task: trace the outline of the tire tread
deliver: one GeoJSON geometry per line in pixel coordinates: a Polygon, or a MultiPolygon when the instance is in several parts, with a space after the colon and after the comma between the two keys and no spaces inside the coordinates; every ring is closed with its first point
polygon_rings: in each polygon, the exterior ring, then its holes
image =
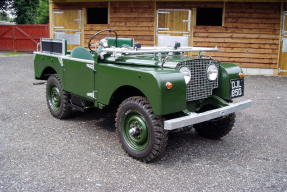
{"type": "MultiPolygon", "coordinates": [[[[61,119],[65,119],[69,117],[70,117],[72,109],[71,108],[69,105],[69,96],[68,92],[64,91],[63,88],[61,80],[58,76],[58,75],[54,74],[56,75],[50,75],[48,79],[47,86],[48,88],[48,84],[49,80],[54,78],[59,83],[60,87],[59,87],[62,94],[61,102],[61,106],[60,113],[55,113],[48,107],[52,115],[56,118],[61,119]]],[[[47,103],[49,107],[48,99],[48,95],[47,97],[47,103]]]]}
{"type": "Polygon", "coordinates": [[[144,157],[137,157],[130,155],[123,144],[122,145],[123,150],[128,154],[128,155],[137,160],[148,163],[148,162],[152,161],[161,157],[167,145],[167,141],[168,139],[167,135],[167,131],[163,129],[163,121],[162,117],[153,113],[151,105],[149,103],[145,97],[139,96],[133,96],[123,101],[118,108],[115,121],[115,124],[119,137],[121,136],[120,119],[120,114],[121,110],[126,104],[131,103],[135,104],[142,107],[146,112],[153,125],[154,135],[155,141],[154,139],[154,144],[149,154],[144,157]]]}

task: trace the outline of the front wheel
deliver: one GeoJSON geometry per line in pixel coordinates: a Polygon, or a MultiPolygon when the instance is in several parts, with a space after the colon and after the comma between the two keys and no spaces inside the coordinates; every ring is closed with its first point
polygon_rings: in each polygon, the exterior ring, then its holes
{"type": "Polygon", "coordinates": [[[163,127],[163,121],[161,117],[153,113],[152,109],[149,103],[145,97],[135,96],[127,99],[122,102],[117,111],[116,118],[116,126],[122,147],[130,156],[138,160],[145,162],[149,162],[161,156],[165,150],[167,143],[167,131],[163,127]]]}
{"type": "Polygon", "coordinates": [[[212,120],[198,124],[197,124],[193,126],[198,134],[203,137],[206,138],[211,139],[215,139],[213,140],[219,139],[228,134],[232,129],[234,125],[235,121],[235,117],[236,117],[235,113],[233,113],[226,116],[212,120]]]}

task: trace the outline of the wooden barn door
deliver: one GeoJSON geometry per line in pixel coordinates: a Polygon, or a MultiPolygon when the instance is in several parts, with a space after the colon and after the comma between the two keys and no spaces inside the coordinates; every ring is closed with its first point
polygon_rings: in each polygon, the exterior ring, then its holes
{"type": "Polygon", "coordinates": [[[175,42],[180,42],[182,47],[187,46],[189,46],[189,40],[191,29],[191,10],[185,9],[159,9],[161,10],[157,10],[157,24],[156,37],[157,45],[160,46],[174,46],[175,42]]]}
{"type": "Polygon", "coordinates": [[[281,47],[280,59],[279,70],[279,74],[282,75],[287,75],[287,11],[285,11],[282,16],[283,16],[282,28],[281,47]]]}
{"type": "Polygon", "coordinates": [[[70,50],[77,46],[80,46],[81,42],[81,10],[58,10],[53,12],[54,14],[54,27],[53,25],[54,31],[54,38],[61,39],[66,39],[67,41],[68,46],[68,50],[70,50]]]}

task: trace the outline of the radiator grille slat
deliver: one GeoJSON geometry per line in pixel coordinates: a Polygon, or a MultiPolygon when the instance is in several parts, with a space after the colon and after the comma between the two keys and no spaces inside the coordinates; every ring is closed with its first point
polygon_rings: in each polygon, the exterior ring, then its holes
{"type": "Polygon", "coordinates": [[[192,59],[194,60],[190,60],[178,63],[176,68],[179,69],[182,67],[186,67],[190,69],[191,73],[191,79],[189,83],[187,85],[186,95],[187,101],[192,101],[206,98],[212,95],[212,90],[218,87],[218,80],[213,81],[209,81],[207,77],[207,67],[212,64],[217,65],[215,66],[219,67],[219,65],[217,61],[210,59],[192,59]]]}

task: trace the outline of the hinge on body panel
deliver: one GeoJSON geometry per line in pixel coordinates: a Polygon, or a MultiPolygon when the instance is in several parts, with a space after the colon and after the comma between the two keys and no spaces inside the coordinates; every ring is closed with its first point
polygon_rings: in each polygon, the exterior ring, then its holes
{"type": "Polygon", "coordinates": [[[58,57],[59,62],[62,67],[63,67],[63,59],[60,57],[58,57]]]}
{"type": "Polygon", "coordinates": [[[90,97],[94,99],[96,99],[96,93],[98,92],[95,91],[91,91],[93,92],[89,92],[86,94],[89,98],[90,97]]]}
{"type": "Polygon", "coordinates": [[[94,63],[90,64],[88,64],[90,63],[86,64],[86,67],[91,69],[95,71],[96,71],[95,66],[95,64],[94,63]]]}

